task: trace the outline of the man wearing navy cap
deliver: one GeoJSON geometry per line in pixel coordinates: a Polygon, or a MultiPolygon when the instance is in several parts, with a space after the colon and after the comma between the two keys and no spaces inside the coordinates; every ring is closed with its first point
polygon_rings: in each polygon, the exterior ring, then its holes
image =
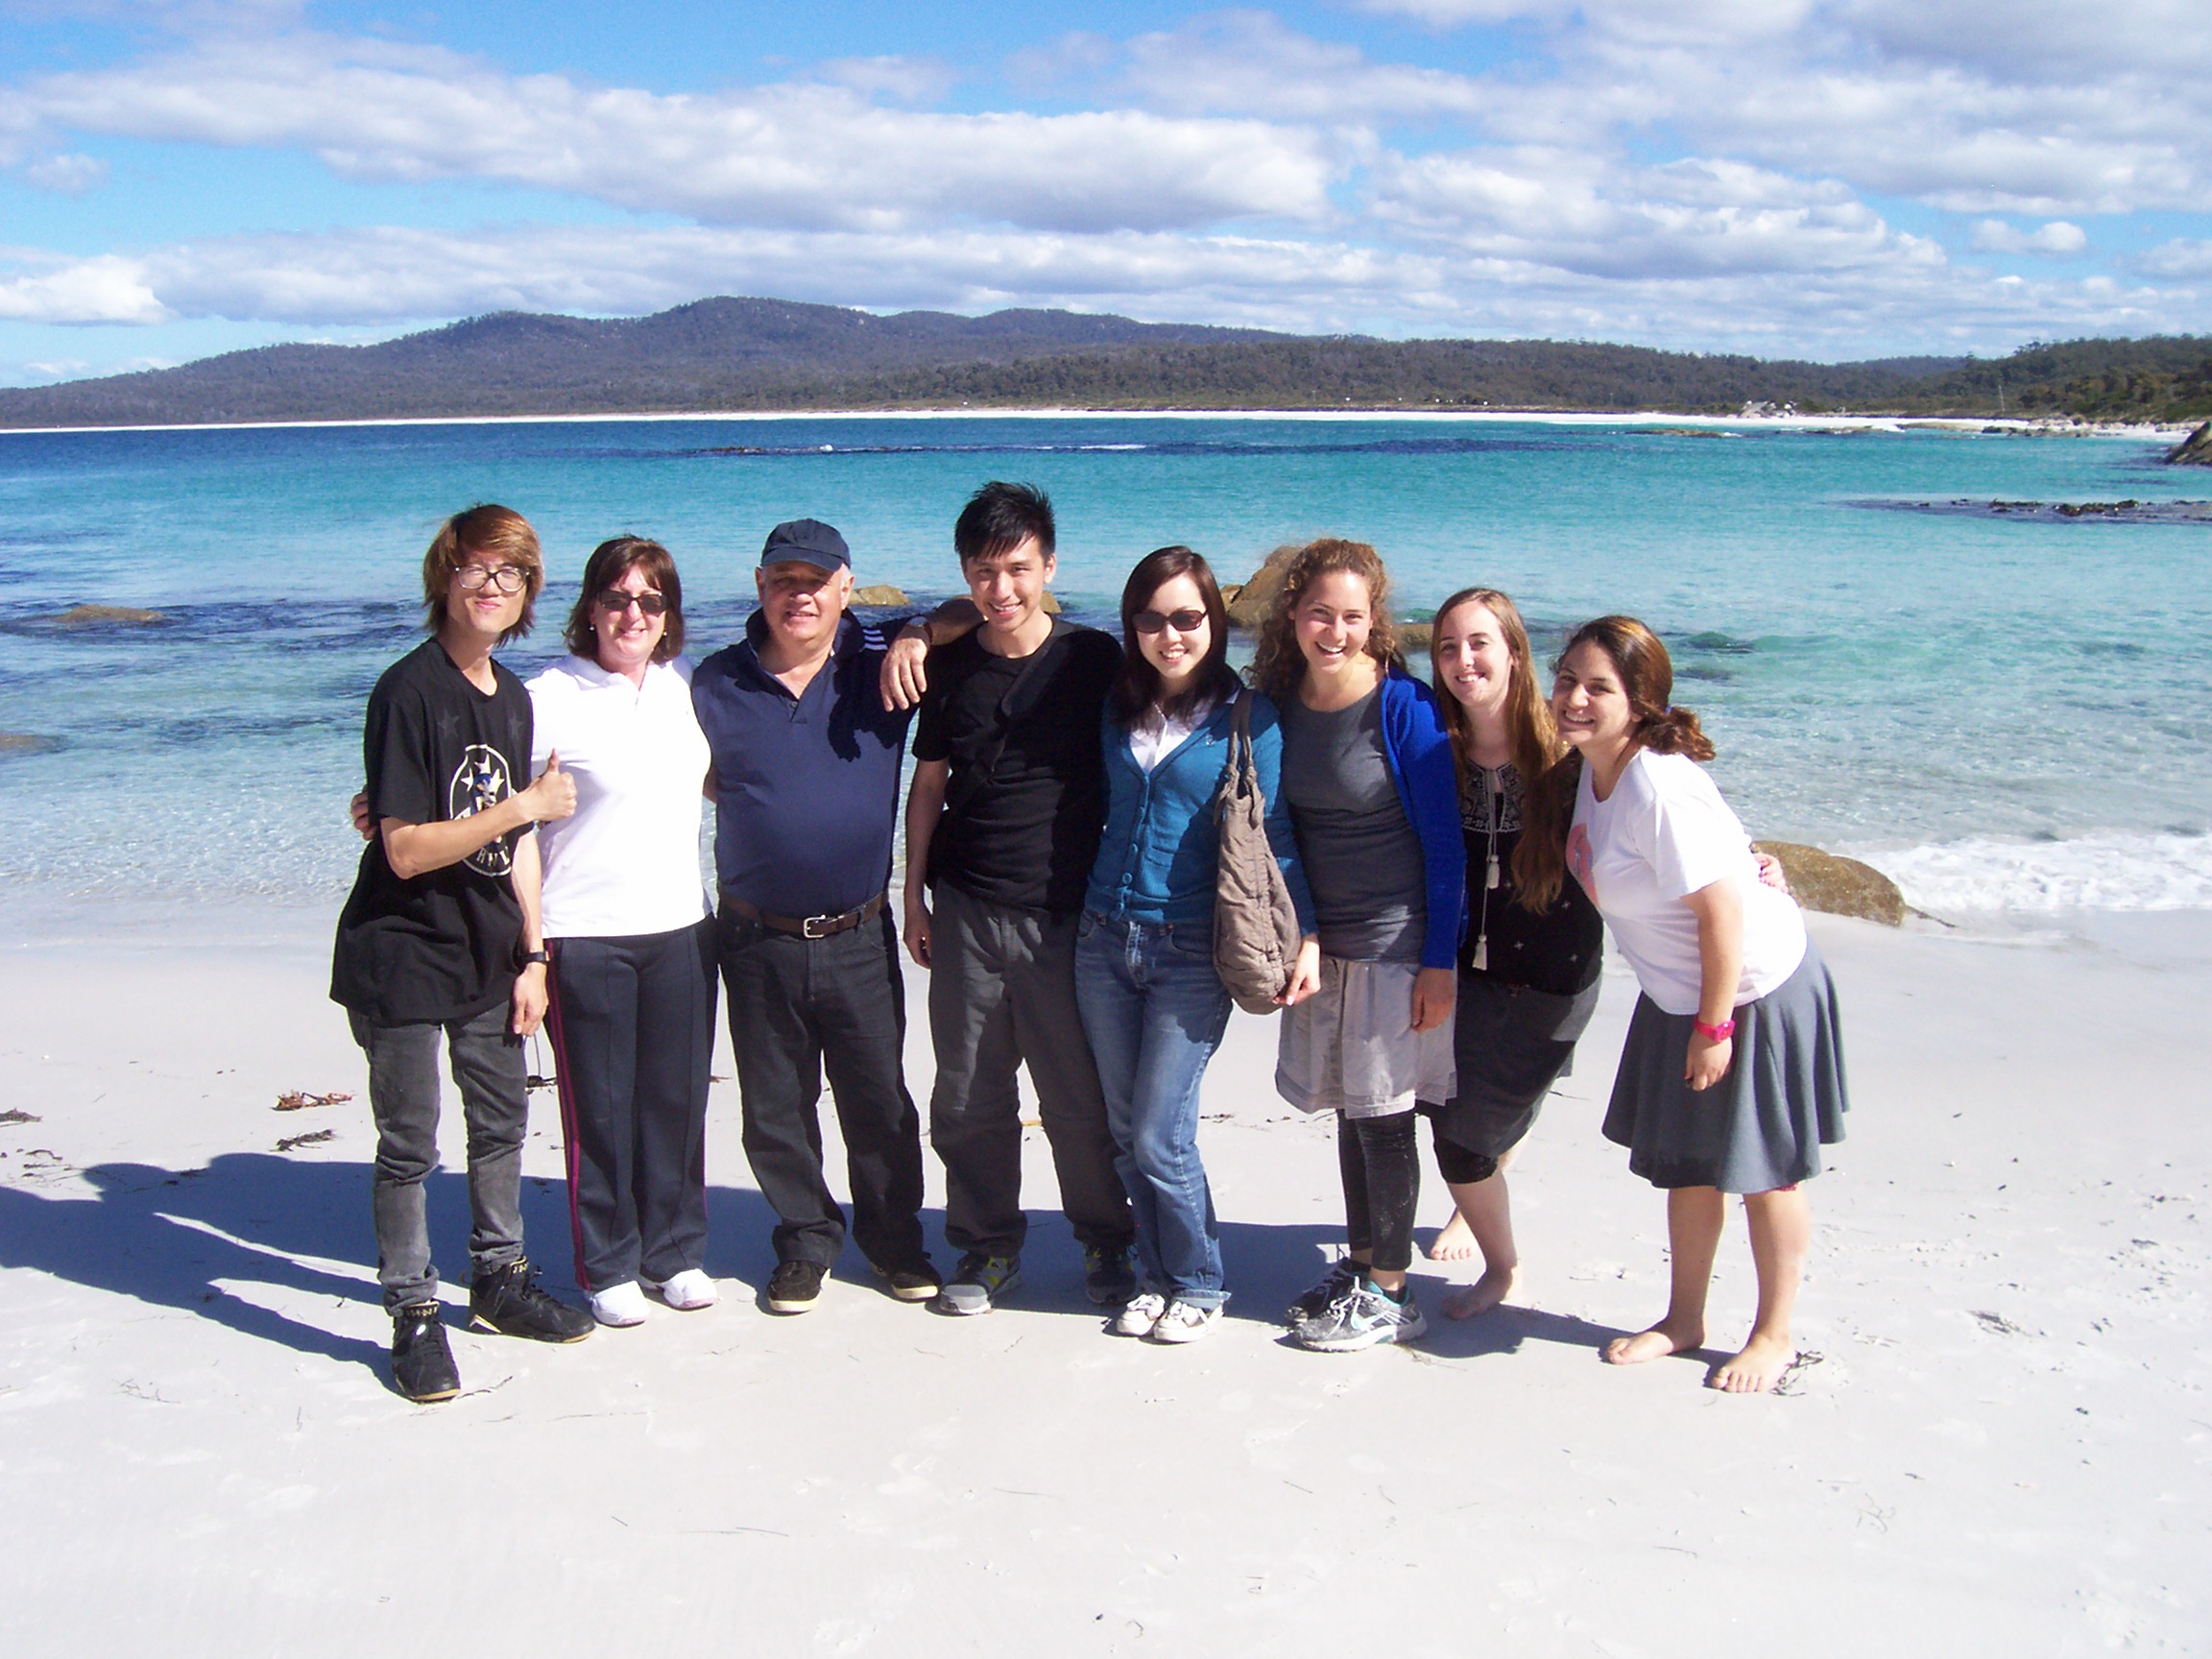
{"type": "MultiPolygon", "coordinates": [[[[773,1312],[808,1310],[845,1241],[846,1218],[824,1180],[817,1105],[826,1070],[847,1150],[856,1242],[898,1298],[921,1302],[939,1290],[918,1218],[923,1193],[919,1114],[902,1076],[905,1006],[892,913],[885,906],[908,709],[886,708],[878,690],[891,631],[848,616],[854,582],[848,544],[830,524],[803,518],[775,526],[755,571],[759,602],[742,640],[701,661],[691,682],[695,709],[711,747],[721,962],[741,1094],[744,1147],[761,1191],[780,1217],[765,1302],[773,1312]]],[[[929,620],[903,623],[918,641],[938,632],[929,620]]]]}

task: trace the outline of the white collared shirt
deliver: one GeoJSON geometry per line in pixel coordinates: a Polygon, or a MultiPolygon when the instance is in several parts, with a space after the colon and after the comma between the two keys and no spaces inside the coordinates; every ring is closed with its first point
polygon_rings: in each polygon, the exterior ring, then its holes
{"type": "Polygon", "coordinates": [[[533,777],[541,772],[554,750],[577,785],[577,810],[570,818],[541,824],[538,833],[543,868],[543,931],[548,938],[624,937],[665,932],[697,923],[707,911],[700,863],[702,786],[710,757],[689,695],[690,666],[684,659],[649,665],[640,685],[588,660],[569,655],[527,683],[534,712],[533,777]]]}

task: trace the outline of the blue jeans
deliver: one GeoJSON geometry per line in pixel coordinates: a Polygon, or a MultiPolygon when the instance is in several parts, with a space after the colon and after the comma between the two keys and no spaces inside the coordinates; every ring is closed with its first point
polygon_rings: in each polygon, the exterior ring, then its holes
{"type": "Polygon", "coordinates": [[[1210,930],[1110,921],[1088,911],[1079,921],[1075,961],[1076,998],[1097,1070],[1117,1151],[1116,1166],[1132,1203],[1143,1287],[1205,1308],[1226,1301],[1216,1218],[1196,1142],[1200,1082],[1226,1026],[1232,1004],[1213,967],[1210,930]]]}

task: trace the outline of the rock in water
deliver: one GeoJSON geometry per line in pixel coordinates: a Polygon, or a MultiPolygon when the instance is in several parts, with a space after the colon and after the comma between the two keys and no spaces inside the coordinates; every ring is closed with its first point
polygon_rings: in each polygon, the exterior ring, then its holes
{"type": "Polygon", "coordinates": [[[2212,466],[2212,421],[2206,421],[2185,441],[2166,456],[2167,464],[2212,466]]]}
{"type": "Polygon", "coordinates": [[[1400,647],[1406,653],[1424,653],[1431,650],[1433,633],[1433,622],[1429,620],[1398,621],[1395,626],[1400,647]]]}
{"type": "Polygon", "coordinates": [[[1224,600],[1232,626],[1255,630],[1264,620],[1275,595],[1281,587],[1289,563],[1303,543],[1279,545],[1246,582],[1235,587],[1233,598],[1229,589],[1224,589],[1224,600]]]}
{"type": "Polygon", "coordinates": [[[55,739],[41,734],[0,730],[0,755],[41,752],[57,747],[55,739]]]}
{"type": "Polygon", "coordinates": [[[55,618],[57,625],[66,628],[107,625],[147,625],[165,621],[164,613],[156,611],[132,607],[93,604],[80,604],[55,618]]]}
{"type": "Polygon", "coordinates": [[[1836,855],[1807,845],[1771,841],[1754,842],[1757,850],[1774,856],[1782,865],[1794,897],[1805,909],[1862,918],[1895,926],[1902,924],[1907,908],[1900,890],[1886,875],[1860,861],[1836,855]]]}
{"type": "Polygon", "coordinates": [[[855,588],[851,596],[851,605],[863,608],[895,608],[906,606],[909,602],[907,596],[901,589],[891,585],[875,585],[855,588]]]}

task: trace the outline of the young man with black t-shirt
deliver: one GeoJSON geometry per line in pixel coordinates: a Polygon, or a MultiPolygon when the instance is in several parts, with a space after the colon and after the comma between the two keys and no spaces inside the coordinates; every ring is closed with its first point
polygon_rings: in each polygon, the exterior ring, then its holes
{"type": "Polygon", "coordinates": [[[947,1238],[966,1255],[932,1307],[945,1313],[983,1313],[1016,1286],[1026,1224],[1020,1200],[1022,1131],[1016,1072],[1027,1062],[1068,1217],[1087,1255],[1086,1289],[1103,1306],[1133,1294],[1131,1213],[1074,993],[1073,951],[1083,896],[1105,817],[1100,729],[1106,695],[1121,666],[1121,649],[1104,633],[1061,622],[1043,608],[1054,565],[1054,522],[1048,499],[1032,488],[991,482],[974,495],[956,522],[954,544],[983,625],[971,636],[931,651],[913,752],[918,761],[907,810],[906,942],[916,961],[932,972],[928,1005],[938,1070],[930,1103],[930,1140],[948,1174],[947,1238]]]}
{"type": "Polygon", "coordinates": [[[546,955],[539,926],[539,858],[533,825],[573,813],[576,788],[552,756],[542,776],[528,784],[533,709],[521,681],[492,658],[493,648],[527,632],[543,570],[536,535],[517,513],[486,504],[450,518],[433,541],[422,567],[427,624],[435,636],[386,671],[370,696],[364,729],[367,817],[373,828],[336,933],[331,988],[369,1061],[371,1103],[379,1135],[372,1190],[384,1305],[394,1319],[393,1366],[396,1390],[416,1402],[451,1398],[460,1382],[441,1320],[427,1234],[423,1181],[436,1164],[441,1092],[435,1065],[441,1034],[463,1102],[469,1152],[472,1327],[563,1343],[590,1334],[590,1314],[557,1301],[537,1286],[523,1252],[518,1183],[528,1111],[522,1041],[544,1016],[546,955]]]}

